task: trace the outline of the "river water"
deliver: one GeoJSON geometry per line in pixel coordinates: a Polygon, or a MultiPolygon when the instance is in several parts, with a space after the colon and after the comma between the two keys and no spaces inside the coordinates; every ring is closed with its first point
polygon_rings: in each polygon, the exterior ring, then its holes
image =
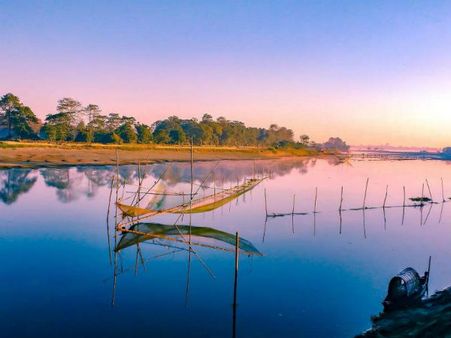
{"type": "MultiPolygon", "coordinates": [[[[290,159],[249,161],[196,162],[194,166],[194,189],[200,197],[242,183],[245,178],[270,176],[251,191],[214,211],[192,215],[191,225],[214,228],[248,240],[263,256],[240,254],[235,319],[233,323],[234,253],[203,247],[195,247],[196,255],[189,253],[183,243],[178,243],[180,250],[147,242],[125,248],[115,255],[113,248],[122,235],[114,233],[114,206],[110,210],[108,231],[106,222],[111,183],[116,168],[106,166],[0,170],[0,300],[1,337],[233,337],[323,337],[352,337],[371,326],[370,317],[380,311],[390,277],[409,265],[422,273],[427,267],[428,256],[432,256],[430,291],[443,288],[451,284],[451,245],[451,203],[442,203],[442,179],[445,200],[451,197],[451,166],[447,161],[349,159],[324,159],[290,159]],[[389,208],[403,204],[403,185],[408,197],[429,196],[426,178],[435,203],[419,208],[389,208]],[[343,209],[362,208],[366,179],[369,179],[366,203],[367,207],[382,206],[388,185],[386,209],[346,210],[339,214],[340,192],[343,185],[343,209]],[[266,189],[268,213],[291,213],[295,194],[295,211],[309,214],[273,218],[265,216],[264,193],[266,189]],[[317,188],[317,213],[313,214],[315,194],[317,188]]],[[[162,175],[162,192],[190,192],[190,167],[188,163],[166,163],[140,167],[144,190],[162,175]]],[[[118,169],[123,183],[118,195],[126,202],[138,188],[138,166],[122,166],[118,169]]],[[[149,195],[160,209],[181,203],[181,196],[149,195]]],[[[187,224],[190,216],[161,215],[149,220],[163,224],[187,224]]]]}

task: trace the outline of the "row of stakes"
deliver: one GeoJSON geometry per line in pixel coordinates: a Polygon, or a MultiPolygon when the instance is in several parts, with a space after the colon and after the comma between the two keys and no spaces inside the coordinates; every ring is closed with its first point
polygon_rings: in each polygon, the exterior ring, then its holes
{"type": "MultiPolygon", "coordinates": [[[[388,191],[389,187],[387,184],[385,194],[382,206],[378,207],[369,207],[366,205],[367,191],[368,193],[369,178],[367,178],[365,186],[363,201],[362,207],[343,209],[343,202],[344,186],[341,187],[340,201],[338,210],[340,213],[344,211],[354,211],[372,209],[400,208],[413,207],[424,207],[426,203],[434,203],[432,194],[429,183],[427,179],[425,181],[429,193],[429,197],[424,197],[424,191],[425,185],[423,182],[422,189],[422,196],[417,200],[421,203],[406,204],[406,190],[404,185],[403,188],[403,204],[401,205],[387,206],[388,191]]],[[[269,213],[268,210],[267,196],[266,189],[264,189],[264,193],[265,209],[266,218],[271,218],[287,216],[315,214],[319,212],[317,209],[318,193],[318,189],[316,186],[315,190],[314,207],[312,212],[295,212],[296,194],[293,195],[292,205],[292,209],[291,213],[269,213]]],[[[443,178],[441,178],[442,203],[448,202],[445,198],[443,178]]]]}

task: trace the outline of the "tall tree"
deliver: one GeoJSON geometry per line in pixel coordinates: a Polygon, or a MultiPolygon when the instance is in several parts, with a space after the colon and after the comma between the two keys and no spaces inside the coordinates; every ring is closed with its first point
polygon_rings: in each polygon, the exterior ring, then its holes
{"type": "Polygon", "coordinates": [[[0,98],[0,124],[5,126],[8,131],[8,138],[16,137],[21,138],[36,138],[37,136],[32,127],[40,122],[39,121],[33,112],[28,106],[24,106],[18,97],[10,93],[8,93],[0,98]]]}

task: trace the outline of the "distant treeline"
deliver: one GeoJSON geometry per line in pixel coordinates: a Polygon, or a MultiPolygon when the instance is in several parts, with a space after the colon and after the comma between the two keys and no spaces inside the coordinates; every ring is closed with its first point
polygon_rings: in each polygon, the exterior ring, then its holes
{"type": "Polygon", "coordinates": [[[201,145],[243,146],[292,147],[298,148],[302,147],[323,148],[342,150],[348,150],[348,146],[340,138],[332,138],[327,142],[321,145],[311,141],[307,135],[302,135],[298,141],[294,140],[293,130],[273,124],[268,129],[264,128],[247,127],[242,121],[230,121],[223,117],[215,119],[209,114],[204,114],[201,119],[181,119],[176,116],[171,116],[166,119],[154,122],[151,126],[138,122],[134,117],[122,116],[116,113],[103,114],[99,106],[94,104],[83,105],[78,101],[72,98],[63,98],[57,102],[56,113],[47,115],[43,124],[29,107],[24,105],[17,96],[9,93],[0,98],[0,139],[17,139],[46,140],[54,142],[123,143],[189,144],[192,140],[194,144],[201,145]]]}

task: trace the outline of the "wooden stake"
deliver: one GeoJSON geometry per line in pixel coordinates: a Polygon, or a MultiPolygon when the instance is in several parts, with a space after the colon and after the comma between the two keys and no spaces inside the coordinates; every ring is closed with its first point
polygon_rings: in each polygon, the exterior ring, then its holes
{"type": "Polygon", "coordinates": [[[239,234],[240,233],[236,232],[235,245],[235,265],[234,284],[234,303],[233,303],[236,307],[237,301],[237,286],[238,280],[239,260],[239,253],[240,241],[239,234]]]}
{"type": "Polygon", "coordinates": [[[388,195],[388,186],[387,184],[386,189],[385,196],[383,204],[383,209],[385,209],[386,205],[386,203],[388,195]]]}
{"type": "Polygon", "coordinates": [[[406,201],[406,189],[404,185],[403,187],[403,207],[405,207],[406,203],[405,205],[406,201]]]}
{"type": "Polygon", "coordinates": [[[442,198],[442,202],[443,202],[447,201],[445,200],[444,189],[444,185],[443,178],[441,178],[441,184],[442,198]]]}
{"type": "Polygon", "coordinates": [[[421,202],[421,206],[425,205],[424,204],[424,182],[422,185],[422,191],[421,202]]]}
{"type": "Polygon", "coordinates": [[[317,212],[317,201],[318,193],[318,189],[316,186],[315,190],[315,194],[314,207],[314,214],[318,213],[317,212]]]}
{"type": "Polygon", "coordinates": [[[266,188],[265,190],[264,188],[264,194],[265,210],[265,215],[268,216],[267,200],[266,188]]]}
{"type": "Polygon", "coordinates": [[[293,198],[292,213],[292,215],[294,215],[295,209],[295,204],[296,196],[294,193],[293,198]]]}
{"type": "Polygon", "coordinates": [[[362,209],[365,209],[366,207],[366,203],[367,191],[369,182],[369,178],[367,178],[365,188],[363,203],[363,205],[362,209]]]}
{"type": "Polygon", "coordinates": [[[430,187],[428,180],[427,178],[426,181],[426,182],[430,197],[432,203],[433,199],[433,198],[430,187]]]}
{"type": "Polygon", "coordinates": [[[343,199],[343,195],[344,189],[342,185],[341,187],[341,195],[339,209],[340,213],[342,209],[343,199]]]}

